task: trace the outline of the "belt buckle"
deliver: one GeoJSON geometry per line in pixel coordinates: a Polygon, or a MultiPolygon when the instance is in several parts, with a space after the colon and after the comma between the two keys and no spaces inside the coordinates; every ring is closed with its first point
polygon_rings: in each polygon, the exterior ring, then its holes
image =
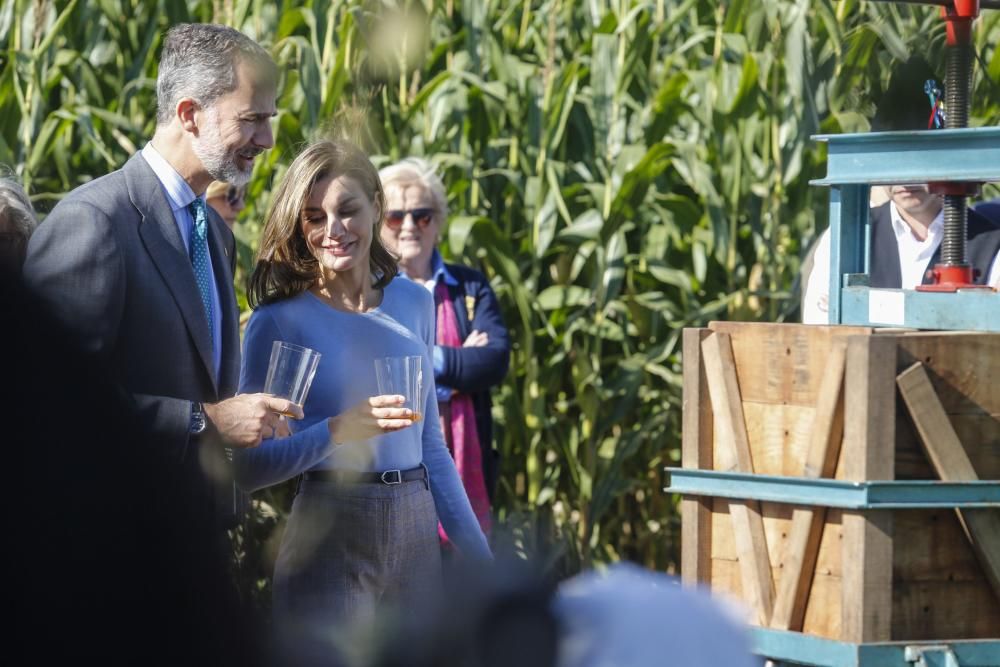
{"type": "Polygon", "coordinates": [[[382,472],[380,478],[383,484],[390,485],[396,485],[402,483],[402,475],[401,470],[397,469],[393,470],[389,470],[382,472]]]}

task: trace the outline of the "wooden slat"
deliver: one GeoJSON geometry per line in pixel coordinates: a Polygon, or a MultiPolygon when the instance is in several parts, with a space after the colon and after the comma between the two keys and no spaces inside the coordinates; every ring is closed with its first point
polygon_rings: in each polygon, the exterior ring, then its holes
{"type": "MultiPolygon", "coordinates": [[[[845,430],[842,460],[844,477],[853,481],[894,479],[896,342],[897,335],[881,335],[874,336],[849,336],[845,380],[845,430]]],[[[843,641],[860,643],[890,640],[892,615],[893,518],[890,510],[862,512],[845,511],[843,515],[843,587],[841,634],[843,641]]]]}
{"type": "MultiPolygon", "coordinates": [[[[753,473],[753,465],[733,356],[730,335],[723,333],[716,333],[702,341],[702,352],[708,388],[711,401],[721,461],[716,462],[715,469],[753,473]]],[[[758,625],[768,626],[773,607],[774,590],[762,517],[758,503],[754,501],[735,501],[729,503],[735,539],[738,551],[742,586],[747,601],[756,612],[758,625]]]]}
{"type": "MultiPolygon", "coordinates": [[[[996,415],[1000,412],[1000,404],[996,389],[996,378],[1000,376],[1000,335],[987,333],[954,332],[947,336],[944,332],[923,332],[899,337],[899,360],[901,368],[906,368],[916,361],[923,362],[928,371],[941,380],[935,383],[938,397],[948,415],[963,414],[981,414],[984,409],[996,415]]],[[[1000,471],[991,474],[985,470],[980,470],[980,477],[984,479],[999,479],[1000,471]]]]}
{"type": "Polygon", "coordinates": [[[732,336],[733,351],[742,400],[779,405],[815,406],[830,343],[835,338],[850,335],[870,334],[873,330],[869,327],[804,325],[781,323],[711,322],[708,327],[716,333],[726,333],[732,336]]]}
{"type": "Polygon", "coordinates": [[[953,429],[922,362],[916,362],[897,376],[897,384],[916,428],[925,452],[940,478],[946,481],[973,481],[979,478],[957,435],[953,429]]]}
{"type": "MultiPolygon", "coordinates": [[[[923,363],[932,380],[936,394],[981,480],[1000,480],[1000,396],[996,380],[1000,375],[1000,334],[924,332],[899,338],[899,368],[904,369],[918,361],[923,363]]],[[[901,429],[897,436],[897,478],[936,479],[937,475],[927,458],[910,419],[902,409],[897,427],[901,429]]]]}
{"type": "Polygon", "coordinates": [[[919,511],[900,511],[895,514],[893,528],[898,540],[903,540],[893,554],[893,603],[892,636],[894,640],[928,640],[994,638],[1000,637],[1000,604],[977,559],[954,509],[935,509],[919,511]]]}
{"type": "MultiPolygon", "coordinates": [[[[966,447],[965,451],[980,478],[984,480],[1000,480],[1000,400],[996,400],[993,407],[995,414],[985,411],[975,414],[948,412],[949,419],[959,439],[966,447]]],[[[936,479],[937,475],[924,452],[911,421],[905,415],[897,423],[897,428],[902,431],[897,439],[897,450],[896,473],[898,479],[936,479]]]]}
{"type": "MultiPolygon", "coordinates": [[[[897,383],[926,453],[939,477],[945,481],[975,481],[979,478],[936,393],[926,370],[921,362],[916,362],[897,377],[897,383]]],[[[1000,510],[984,509],[957,510],[966,533],[994,591],[1000,599],[1000,510]]]]}
{"type": "MultiPolygon", "coordinates": [[[[701,356],[701,341],[712,333],[706,329],[686,328],[683,333],[682,466],[686,468],[710,470],[713,466],[712,448],[713,436],[712,414],[701,356]]],[[[711,576],[712,513],[712,499],[692,496],[681,499],[681,569],[682,581],[687,585],[693,586],[709,583],[711,576]]]]}
{"type": "MultiPolygon", "coordinates": [[[[795,507],[793,514],[783,571],[778,586],[771,626],[778,629],[801,631],[826,513],[822,508],[795,507]]],[[[832,343],[826,370],[819,392],[813,428],[802,476],[811,478],[832,477],[838,460],[843,432],[843,383],[846,358],[846,339],[835,339],[832,343]]]]}
{"type": "Polygon", "coordinates": [[[748,401],[744,399],[742,403],[755,473],[773,475],[799,475],[804,464],[815,416],[815,407],[786,404],[769,404],[748,401]]]}
{"type": "Polygon", "coordinates": [[[984,579],[973,582],[963,581],[894,581],[893,637],[907,637],[907,641],[926,641],[940,643],[944,640],[996,639],[1000,632],[996,614],[981,612],[983,602],[994,605],[992,591],[984,579]]]}
{"type": "Polygon", "coordinates": [[[842,563],[842,546],[843,536],[842,511],[838,509],[827,509],[815,567],[804,618],[802,632],[838,639],[841,637],[843,568],[842,563]]]}

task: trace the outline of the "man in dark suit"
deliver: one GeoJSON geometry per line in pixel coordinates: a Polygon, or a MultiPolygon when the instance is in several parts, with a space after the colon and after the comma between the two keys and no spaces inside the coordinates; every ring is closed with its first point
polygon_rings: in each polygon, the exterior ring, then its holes
{"type": "Polygon", "coordinates": [[[269,120],[276,114],[277,67],[266,51],[242,33],[222,25],[182,24],[170,29],[165,38],[157,80],[157,127],[152,140],[121,169],[73,190],[55,208],[30,240],[24,274],[28,287],[82,348],[110,371],[132,403],[158,457],[173,464],[192,493],[225,524],[232,521],[237,496],[226,476],[225,447],[253,447],[283,427],[279,412],[302,415],[290,402],[262,394],[235,396],[239,370],[238,309],[232,284],[236,257],[234,238],[220,217],[204,204],[204,191],[214,179],[242,185],[249,180],[255,156],[274,144],[269,120]]]}

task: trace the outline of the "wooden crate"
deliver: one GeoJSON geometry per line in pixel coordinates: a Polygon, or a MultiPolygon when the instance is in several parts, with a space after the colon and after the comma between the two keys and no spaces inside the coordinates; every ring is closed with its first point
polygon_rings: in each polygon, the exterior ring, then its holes
{"type": "MultiPolygon", "coordinates": [[[[731,341],[737,400],[729,409],[743,420],[753,474],[800,476],[815,438],[813,423],[819,417],[840,454],[827,465],[836,480],[938,479],[897,389],[897,374],[921,361],[971,464],[981,480],[1000,480],[1000,334],[907,332],[844,326],[836,327],[748,323],[713,323],[706,329],[687,329],[684,339],[683,467],[707,470],[739,470],[740,461],[720,448],[720,432],[734,427],[714,412],[706,366],[705,339],[731,341]],[[838,348],[844,360],[843,391],[830,402],[830,376],[835,373],[838,348]]],[[[682,578],[689,584],[699,583],[748,601],[754,623],[849,642],[905,641],[1000,638],[1000,601],[982,560],[978,560],[955,510],[820,510],[817,528],[805,543],[792,515],[809,508],[775,503],[741,502],[701,496],[685,496],[682,501],[682,578]],[[774,613],[783,573],[811,560],[815,565],[806,568],[796,612],[774,613]]],[[[1000,521],[1000,510],[986,509],[990,521],[1000,521]]]]}

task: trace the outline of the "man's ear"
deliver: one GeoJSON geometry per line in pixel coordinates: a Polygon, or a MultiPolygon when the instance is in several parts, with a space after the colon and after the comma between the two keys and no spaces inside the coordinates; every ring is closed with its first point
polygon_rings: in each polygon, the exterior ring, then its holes
{"type": "Polygon", "coordinates": [[[195,117],[196,112],[202,107],[192,98],[186,97],[180,99],[177,103],[175,110],[175,115],[179,120],[182,127],[186,132],[197,133],[197,123],[195,117]]]}

